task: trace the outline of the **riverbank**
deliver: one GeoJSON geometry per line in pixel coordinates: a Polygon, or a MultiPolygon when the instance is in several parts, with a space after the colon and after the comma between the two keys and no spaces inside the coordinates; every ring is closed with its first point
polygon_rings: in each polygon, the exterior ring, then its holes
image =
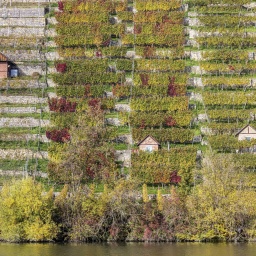
{"type": "Polygon", "coordinates": [[[96,193],[94,185],[90,187],[81,184],[78,186],[66,185],[57,197],[53,197],[53,189],[46,193],[41,185],[30,178],[11,182],[5,185],[0,193],[0,240],[15,242],[55,241],[68,242],[74,241],[79,242],[126,241],[149,242],[176,241],[181,242],[189,241],[214,242],[236,242],[253,241],[256,237],[255,225],[256,219],[256,192],[250,185],[252,181],[250,173],[246,173],[238,167],[228,163],[228,159],[217,156],[214,161],[205,162],[201,174],[204,178],[188,190],[178,185],[172,186],[169,197],[163,197],[159,188],[156,198],[149,200],[146,184],[140,191],[141,183],[131,180],[121,179],[104,186],[104,191],[100,194],[96,193]],[[240,184],[238,187],[233,184],[240,184]]]}

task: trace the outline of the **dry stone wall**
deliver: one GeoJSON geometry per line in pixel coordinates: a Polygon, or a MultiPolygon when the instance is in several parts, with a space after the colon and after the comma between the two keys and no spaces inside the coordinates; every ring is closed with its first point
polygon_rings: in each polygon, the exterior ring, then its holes
{"type": "Polygon", "coordinates": [[[40,88],[46,88],[48,84],[40,82],[37,80],[26,80],[16,79],[12,79],[10,80],[0,80],[0,89],[8,89],[29,88],[33,89],[40,88]]]}
{"type": "Polygon", "coordinates": [[[0,127],[37,127],[42,126],[40,127],[45,127],[50,125],[50,121],[49,120],[37,119],[29,117],[27,118],[0,118],[0,127]]]}
{"type": "Polygon", "coordinates": [[[44,60],[44,55],[40,54],[41,53],[37,50],[24,50],[18,49],[20,50],[2,50],[1,52],[6,56],[8,56],[8,60],[11,61],[15,62],[20,61],[29,61],[33,60],[36,61],[40,61],[44,60]]]}
{"type": "Polygon", "coordinates": [[[18,113],[16,114],[21,113],[37,113],[37,108],[35,107],[3,107],[5,108],[0,108],[0,113],[18,113]]]}
{"type": "MultiPolygon", "coordinates": [[[[26,175],[26,178],[28,174],[25,170],[25,167],[22,167],[23,171],[17,170],[1,170],[0,168],[0,175],[15,176],[21,176],[25,177],[26,175]]],[[[48,177],[47,173],[45,173],[38,171],[40,172],[36,172],[34,173],[33,171],[33,176],[36,176],[46,178],[48,177]]]]}
{"type": "Polygon", "coordinates": [[[5,37],[14,36],[18,37],[16,36],[22,37],[20,36],[28,35],[32,37],[34,36],[39,37],[44,37],[44,33],[45,31],[43,27],[1,27],[0,30],[0,36],[5,37]]]}
{"type": "Polygon", "coordinates": [[[37,152],[31,151],[33,150],[21,149],[0,149],[0,158],[5,159],[23,160],[28,159],[26,158],[30,158],[47,159],[48,157],[48,153],[45,151],[37,152]]]}
{"type": "MultiPolygon", "coordinates": [[[[32,17],[36,18],[40,17],[44,17],[45,13],[45,8],[19,8],[15,7],[13,8],[1,8],[0,11],[0,16],[6,18],[21,18],[32,17]]],[[[14,2],[18,2],[16,1],[11,1],[14,2]]],[[[26,1],[21,1],[24,2],[26,1]]]]}
{"type": "Polygon", "coordinates": [[[32,104],[47,103],[47,98],[42,98],[31,96],[0,96],[0,102],[3,103],[21,104],[32,104]]]}
{"type": "Polygon", "coordinates": [[[131,150],[116,150],[115,155],[116,160],[119,161],[123,162],[125,167],[130,167],[131,163],[131,150]]]}
{"type": "Polygon", "coordinates": [[[10,134],[0,134],[0,140],[3,141],[38,141],[48,143],[49,141],[45,135],[35,134],[17,134],[14,133],[10,134]]]}
{"type": "Polygon", "coordinates": [[[36,64],[32,63],[22,63],[24,64],[20,64],[16,67],[18,67],[19,73],[20,75],[33,76],[33,74],[37,73],[41,75],[46,75],[46,67],[44,63],[40,63],[36,64]]]}
{"type": "Polygon", "coordinates": [[[33,27],[45,27],[45,18],[30,18],[24,17],[26,18],[12,18],[0,19],[0,26],[6,26],[13,27],[11,26],[27,27],[31,27],[33,23],[33,27]]]}

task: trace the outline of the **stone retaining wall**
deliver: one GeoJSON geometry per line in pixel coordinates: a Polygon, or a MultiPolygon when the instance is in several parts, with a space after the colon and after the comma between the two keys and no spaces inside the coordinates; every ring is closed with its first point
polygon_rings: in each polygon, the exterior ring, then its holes
{"type": "Polygon", "coordinates": [[[58,23],[55,17],[49,17],[47,19],[46,18],[47,24],[51,24],[56,25],[58,23]]]}
{"type": "Polygon", "coordinates": [[[126,134],[122,135],[119,135],[116,140],[117,140],[117,142],[129,144],[131,145],[132,143],[132,135],[130,134],[126,134]]]}
{"type": "Polygon", "coordinates": [[[0,80],[0,89],[5,89],[12,88],[10,89],[21,88],[46,88],[48,84],[39,82],[36,80],[25,80],[11,79],[9,80],[0,80]]]}
{"type": "Polygon", "coordinates": [[[41,142],[48,143],[49,141],[46,135],[32,134],[17,134],[12,133],[8,134],[0,134],[0,140],[3,141],[37,141],[39,140],[41,142]]]}
{"type": "Polygon", "coordinates": [[[208,117],[208,115],[204,113],[201,113],[200,115],[199,113],[197,117],[198,121],[203,122],[205,122],[209,120],[208,117]]]}
{"type": "Polygon", "coordinates": [[[42,54],[37,50],[2,50],[1,53],[2,53],[9,59],[7,60],[15,62],[18,61],[32,61],[30,60],[37,61],[41,61],[45,60],[44,55],[42,54]]]}
{"type": "Polygon", "coordinates": [[[45,18],[8,18],[4,19],[0,19],[0,26],[12,26],[17,27],[15,26],[22,27],[45,27],[46,22],[45,18]]]}
{"type": "Polygon", "coordinates": [[[200,93],[196,93],[192,92],[189,98],[190,100],[202,102],[203,100],[202,99],[202,95],[200,93]]]}
{"type": "MultiPolygon", "coordinates": [[[[16,170],[1,170],[0,168],[0,175],[15,176],[28,176],[28,175],[25,171],[24,169],[24,171],[16,170]]],[[[43,172],[35,171],[37,172],[33,172],[33,176],[41,177],[46,178],[48,177],[48,174],[43,172]]],[[[24,167],[20,167],[20,169],[26,168],[24,167]]]]}
{"type": "Polygon", "coordinates": [[[44,63],[38,64],[28,63],[24,64],[24,63],[22,64],[18,64],[17,67],[19,71],[19,74],[22,75],[31,76],[35,73],[39,73],[41,75],[45,75],[46,73],[46,67],[44,63]]]}
{"type": "Polygon", "coordinates": [[[211,128],[205,127],[201,127],[200,130],[202,134],[207,135],[212,135],[213,133],[211,128]]]}
{"type": "Polygon", "coordinates": [[[50,120],[40,119],[38,119],[29,117],[27,118],[0,118],[0,127],[39,127],[41,124],[41,127],[45,127],[50,125],[50,120]]]}
{"type": "Polygon", "coordinates": [[[30,107],[6,107],[0,108],[0,113],[8,113],[13,114],[11,113],[18,114],[35,113],[41,113],[41,111],[44,112],[49,112],[49,107],[47,106],[43,106],[42,108],[30,107]]]}
{"type": "Polygon", "coordinates": [[[58,53],[59,52],[48,52],[46,53],[45,54],[45,58],[50,61],[55,61],[60,59],[60,57],[58,53]]]}
{"type": "MultiPolygon", "coordinates": [[[[57,43],[56,45],[55,41],[51,40],[52,41],[48,41],[45,43],[45,47],[51,47],[49,48],[53,47],[57,47],[57,43]]],[[[62,58],[63,60],[63,57],[62,58]]]]}
{"type": "MultiPolygon", "coordinates": [[[[0,11],[0,16],[2,17],[6,17],[11,18],[9,17],[16,18],[34,17],[36,18],[39,17],[44,17],[45,13],[45,9],[43,8],[19,8],[15,7],[13,8],[1,8],[0,11]]],[[[13,3],[17,1],[14,0],[14,1],[12,0],[13,3]]],[[[26,2],[24,1],[19,1],[22,2],[26,2]]],[[[34,0],[33,2],[35,2],[34,0]]]]}
{"type": "Polygon", "coordinates": [[[4,103],[21,104],[36,104],[40,103],[44,104],[48,102],[48,99],[46,98],[40,98],[32,96],[0,96],[0,103],[4,103]]]}
{"type": "Polygon", "coordinates": [[[25,36],[23,35],[32,37],[35,36],[40,37],[44,37],[45,29],[44,27],[0,27],[0,36],[4,36],[8,37],[9,36],[23,37],[25,36]]]}
{"type": "Polygon", "coordinates": [[[190,72],[194,74],[201,75],[207,73],[201,69],[200,66],[191,66],[190,68],[190,72]]]}
{"type": "Polygon", "coordinates": [[[5,159],[23,160],[27,159],[27,158],[31,159],[32,158],[47,159],[48,157],[48,152],[44,151],[39,152],[35,152],[31,150],[25,149],[0,149],[0,158],[5,159]]]}
{"type": "Polygon", "coordinates": [[[5,108],[0,108],[0,113],[14,113],[18,114],[21,113],[37,113],[37,108],[35,107],[3,107],[5,108]]]}
{"type": "Polygon", "coordinates": [[[105,121],[106,126],[107,125],[120,126],[121,124],[120,125],[120,120],[117,118],[106,118],[105,121]]]}
{"type": "Polygon", "coordinates": [[[39,44],[43,42],[43,38],[41,38],[37,40],[34,39],[36,38],[30,38],[28,37],[24,38],[26,40],[23,40],[23,38],[24,37],[15,37],[15,35],[11,36],[13,37],[10,36],[6,38],[1,38],[0,42],[0,46],[5,48],[8,47],[14,47],[12,48],[21,47],[19,48],[24,47],[32,49],[32,48],[37,49],[39,44]]]}
{"type": "Polygon", "coordinates": [[[131,110],[130,106],[127,104],[116,104],[115,106],[115,110],[119,111],[123,111],[130,112],[131,110]]]}
{"type": "Polygon", "coordinates": [[[115,155],[116,161],[120,161],[123,162],[125,167],[130,167],[131,163],[131,150],[116,150],[115,155]]]}
{"type": "Polygon", "coordinates": [[[53,37],[57,36],[57,34],[56,30],[52,28],[53,29],[47,29],[45,32],[45,36],[48,37],[53,37]]]}
{"type": "Polygon", "coordinates": [[[198,77],[192,77],[194,78],[189,78],[187,84],[189,86],[202,87],[204,86],[202,80],[202,78],[198,77]]]}
{"type": "Polygon", "coordinates": [[[51,79],[47,79],[48,88],[49,87],[55,87],[58,85],[51,79]]]}
{"type": "Polygon", "coordinates": [[[50,74],[54,74],[57,73],[56,68],[54,67],[48,67],[47,71],[49,75],[50,74]]]}

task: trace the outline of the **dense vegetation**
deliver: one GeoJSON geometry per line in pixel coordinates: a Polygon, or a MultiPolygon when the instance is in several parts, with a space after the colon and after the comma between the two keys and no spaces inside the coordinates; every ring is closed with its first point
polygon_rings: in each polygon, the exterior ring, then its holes
{"type": "Polygon", "coordinates": [[[256,201],[255,203],[256,193],[250,186],[255,183],[255,175],[249,172],[245,172],[242,166],[233,164],[233,159],[223,155],[211,156],[205,158],[202,170],[194,174],[196,178],[194,181],[195,185],[190,194],[186,195],[185,187],[173,185],[170,190],[168,195],[163,196],[160,188],[155,198],[149,199],[146,185],[139,189],[137,180],[127,180],[121,179],[109,185],[105,185],[102,193],[96,193],[96,185],[86,186],[80,186],[74,190],[71,186],[65,186],[60,193],[53,199],[52,190],[44,194],[41,186],[28,179],[13,182],[5,185],[0,194],[0,238],[9,241],[45,241],[49,240],[82,241],[197,241],[245,241],[255,239],[256,201]]]}

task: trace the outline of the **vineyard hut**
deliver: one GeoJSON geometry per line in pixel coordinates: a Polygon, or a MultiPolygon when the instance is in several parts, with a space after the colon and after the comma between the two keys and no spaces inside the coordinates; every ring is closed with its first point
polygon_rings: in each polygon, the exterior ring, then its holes
{"type": "Polygon", "coordinates": [[[7,78],[8,76],[8,61],[6,56],[1,53],[0,54],[0,79],[3,78],[7,78]]]}
{"type": "Polygon", "coordinates": [[[140,150],[142,151],[146,151],[150,152],[154,151],[158,151],[160,147],[160,144],[156,139],[149,135],[146,136],[146,137],[137,144],[140,150]]]}
{"type": "Polygon", "coordinates": [[[243,140],[247,140],[249,141],[253,139],[256,139],[256,130],[248,124],[235,134],[238,138],[239,141],[243,140]]]}

